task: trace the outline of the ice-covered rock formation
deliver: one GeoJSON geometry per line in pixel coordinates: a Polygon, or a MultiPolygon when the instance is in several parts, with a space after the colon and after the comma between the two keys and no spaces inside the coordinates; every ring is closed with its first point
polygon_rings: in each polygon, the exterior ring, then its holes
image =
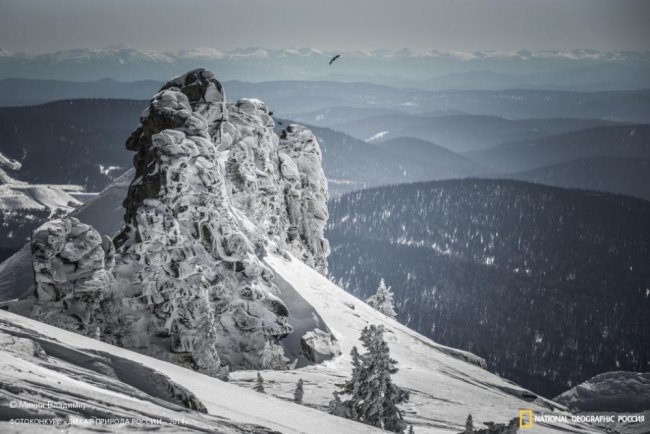
{"type": "Polygon", "coordinates": [[[319,271],[323,274],[327,274],[327,264],[326,259],[329,254],[329,245],[323,234],[328,217],[327,202],[327,182],[321,167],[322,156],[318,143],[310,130],[300,125],[290,125],[280,133],[279,153],[281,173],[285,181],[285,199],[289,221],[289,226],[287,234],[287,241],[294,252],[301,260],[319,271]]]}
{"type": "Polygon", "coordinates": [[[64,267],[78,268],[59,246],[63,241],[43,235],[46,231],[64,234],[65,243],[91,245],[92,241],[60,228],[66,221],[53,222],[34,235],[38,304],[37,317],[63,325],[61,314],[73,317],[68,323],[88,334],[98,333],[103,340],[191,367],[209,375],[222,376],[229,368],[285,369],[288,361],[279,340],[291,332],[287,308],[278,295],[272,272],[261,262],[265,252],[288,250],[322,273],[326,273],[329,248],[323,234],[327,216],[327,184],[322,170],[320,148],[314,136],[304,127],[291,125],[277,137],[270,111],[262,101],[246,99],[227,105],[224,90],[212,73],[199,69],[168,81],[153,98],[141,118],[141,124],[127,140],[127,148],[134,152],[135,177],[124,200],[125,226],[115,238],[115,266],[93,289],[93,297],[83,295],[85,306],[51,305],[61,297],[76,297],[74,273],[64,267]]]}
{"type": "Polygon", "coordinates": [[[229,119],[223,126],[223,140],[219,149],[225,153],[227,176],[234,203],[258,226],[261,235],[273,238],[306,263],[323,274],[327,274],[327,258],[330,246],[324,236],[324,229],[328,217],[327,206],[327,182],[321,165],[322,157],[318,142],[309,129],[299,125],[290,125],[281,132],[279,138],[273,131],[274,123],[269,110],[263,102],[253,99],[244,99],[228,107],[229,119]]]}
{"type": "Polygon", "coordinates": [[[89,331],[94,323],[93,313],[98,309],[106,289],[112,282],[111,268],[114,264],[114,247],[111,239],[101,235],[93,228],[72,217],[48,221],[33,232],[32,243],[33,266],[36,295],[39,301],[34,307],[33,315],[40,320],[66,328],[77,330],[86,327],[89,331]]]}

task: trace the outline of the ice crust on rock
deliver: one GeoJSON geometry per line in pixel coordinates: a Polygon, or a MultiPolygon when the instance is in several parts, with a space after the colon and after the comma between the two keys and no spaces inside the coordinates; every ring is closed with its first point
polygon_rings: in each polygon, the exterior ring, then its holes
{"type": "Polygon", "coordinates": [[[33,308],[33,316],[48,323],[77,330],[88,328],[94,323],[94,312],[98,309],[107,288],[112,282],[111,268],[114,264],[115,250],[111,239],[106,236],[102,237],[95,229],[73,217],[48,221],[33,232],[32,240],[33,269],[34,273],[36,294],[39,301],[33,308]]]}
{"type": "Polygon", "coordinates": [[[294,254],[305,263],[325,275],[327,274],[327,263],[326,259],[330,252],[329,244],[323,234],[329,216],[327,208],[327,182],[321,166],[322,156],[317,140],[309,129],[301,125],[291,124],[280,133],[279,152],[281,173],[285,181],[285,198],[289,221],[288,236],[287,240],[294,254]]]}
{"type": "Polygon", "coordinates": [[[66,229],[69,220],[52,221],[34,233],[34,267],[37,271],[39,318],[47,321],[74,314],[74,327],[90,335],[98,334],[103,340],[184,365],[213,376],[224,376],[229,369],[287,369],[288,361],[279,340],[292,331],[286,306],[279,297],[272,271],[261,261],[266,252],[288,250],[322,273],[326,273],[329,247],[323,235],[327,217],[327,185],[321,165],[321,153],[314,135],[304,127],[291,125],[278,136],[273,132],[274,122],[265,103],[248,98],[227,105],[223,88],[211,72],[199,68],[164,84],[141,116],[141,124],[127,140],[127,149],[137,152],[134,158],[135,174],[124,202],[125,226],[115,238],[115,264],[110,271],[102,262],[104,280],[92,281],[93,294],[86,310],[77,305],[73,314],[69,308],[50,304],[62,296],[73,297],[78,293],[65,271],[61,282],[59,262],[67,266],[68,256],[93,244],[92,231],[79,239],[66,229]],[[68,254],[58,238],[44,237],[45,230],[75,240],[68,254]]]}

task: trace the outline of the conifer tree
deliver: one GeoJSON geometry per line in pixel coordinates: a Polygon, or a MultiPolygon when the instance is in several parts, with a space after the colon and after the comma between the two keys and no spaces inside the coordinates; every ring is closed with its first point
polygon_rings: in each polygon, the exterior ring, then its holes
{"type": "Polygon", "coordinates": [[[360,354],[354,346],[351,353],[353,371],[351,379],[341,386],[341,393],[350,397],[347,401],[341,401],[337,393],[330,405],[330,412],[337,415],[357,420],[372,426],[399,433],[403,433],[407,426],[402,417],[397,405],[408,400],[408,393],[392,383],[391,375],[397,373],[396,361],[390,358],[389,348],[383,337],[384,327],[371,325],[363,329],[360,340],[367,352],[360,354]]]}
{"type": "Polygon", "coordinates": [[[299,379],[297,383],[296,388],[294,392],[294,402],[301,404],[303,403],[303,397],[304,393],[303,386],[303,380],[299,379]]]}
{"type": "Polygon", "coordinates": [[[393,293],[391,292],[391,288],[386,286],[384,279],[382,278],[377,288],[376,293],[367,299],[368,304],[372,307],[378,311],[391,318],[396,318],[396,313],[394,309],[393,297],[393,293]]]}
{"type": "Polygon", "coordinates": [[[265,393],[264,382],[264,380],[260,373],[258,371],[257,375],[256,384],[254,387],[254,390],[260,393],[265,393]]]}
{"type": "Polygon", "coordinates": [[[474,431],[473,419],[471,414],[469,414],[466,421],[465,428],[465,433],[468,434],[472,434],[474,431]]]}

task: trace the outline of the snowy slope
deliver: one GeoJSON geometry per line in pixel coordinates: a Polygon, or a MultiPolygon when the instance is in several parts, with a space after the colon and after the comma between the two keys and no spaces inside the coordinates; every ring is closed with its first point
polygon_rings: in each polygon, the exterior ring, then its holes
{"type": "Polygon", "coordinates": [[[554,399],[558,402],[581,411],[593,411],[638,412],[650,409],[650,373],[640,373],[625,371],[615,371],[600,374],[563,393],[554,399]]]}
{"type": "MultiPolygon", "coordinates": [[[[276,274],[287,282],[316,310],[339,341],[343,355],[324,364],[287,371],[263,371],[266,392],[290,400],[298,378],[302,378],[305,383],[304,403],[325,410],[336,384],[342,383],[351,371],[349,353],[353,345],[360,346],[358,338],[363,327],[370,324],[384,324],[392,355],[398,362],[399,372],[396,377],[396,384],[411,391],[411,400],[403,406],[405,420],[414,425],[416,433],[455,433],[462,429],[468,414],[472,413],[475,423],[491,421],[504,423],[517,416],[519,408],[530,408],[537,412],[552,412],[552,408],[559,410],[560,406],[543,399],[536,399],[534,394],[487,371],[479,366],[481,359],[469,353],[439,345],[376,311],[297,260],[287,260],[273,255],[265,260],[276,274]]],[[[231,374],[234,383],[252,387],[256,372],[239,371],[231,374]]],[[[569,432],[595,432],[590,428],[561,426],[569,432]]],[[[560,427],[544,427],[539,424],[533,432],[556,432],[560,427]]]]}
{"type": "MultiPolygon", "coordinates": [[[[494,421],[503,423],[516,416],[518,408],[533,408],[537,411],[550,411],[542,400],[538,403],[528,402],[535,397],[519,387],[480,368],[481,359],[468,353],[439,345],[378,313],[297,260],[289,262],[278,257],[268,257],[266,261],[278,278],[290,285],[331,329],[339,341],[343,356],[324,364],[286,371],[263,371],[267,393],[286,399],[291,397],[298,378],[305,380],[305,404],[324,411],[337,384],[343,382],[350,372],[348,353],[353,345],[359,345],[357,340],[361,330],[367,324],[385,323],[392,354],[398,361],[397,384],[411,390],[411,401],[405,405],[405,419],[416,426],[416,432],[446,433],[457,432],[470,411],[477,422],[494,421]]],[[[203,384],[224,386],[212,379],[163,362],[63,331],[0,311],[0,317],[10,315],[14,324],[22,324],[77,348],[94,348],[139,361],[164,373],[193,392],[210,410],[205,393],[201,394],[203,384]]],[[[126,173],[123,178],[104,191],[95,199],[83,205],[72,213],[83,221],[92,224],[103,234],[114,234],[121,226],[123,209],[120,204],[133,173],[126,173]]],[[[25,246],[22,250],[0,266],[0,293],[2,301],[24,294],[32,284],[31,257],[29,246],[25,246]]],[[[256,372],[238,371],[231,375],[234,384],[252,387],[256,372]]],[[[217,405],[218,415],[274,427],[266,420],[260,420],[257,409],[253,418],[246,418],[238,413],[226,413],[217,405]]],[[[552,428],[546,429],[538,425],[535,432],[555,432],[552,428]]],[[[291,415],[291,426],[298,428],[294,423],[291,415]]],[[[588,429],[574,432],[593,432],[588,429]]],[[[277,414],[286,413],[275,408],[277,414]]],[[[287,291],[280,296],[284,299],[287,291]]]]}
{"type": "MultiPolygon", "coordinates": [[[[273,255],[265,260],[278,276],[285,280],[317,311],[339,340],[344,355],[326,363],[293,370],[262,372],[267,393],[281,399],[259,394],[251,390],[256,371],[239,371],[232,374],[233,381],[228,383],[155,359],[0,310],[0,329],[14,335],[21,334],[47,341],[42,345],[50,355],[49,363],[18,354],[5,344],[0,352],[2,383],[16,386],[12,390],[20,396],[22,388],[27,386],[38,392],[29,399],[38,401],[53,398],[71,402],[80,396],[94,405],[104,406],[101,414],[113,414],[136,418],[140,414],[163,418],[183,417],[192,426],[219,425],[240,427],[244,424],[256,424],[284,432],[324,433],[376,432],[368,427],[318,411],[326,406],[337,383],[341,383],[350,373],[348,352],[357,342],[360,330],[367,324],[384,324],[392,355],[398,362],[397,384],[411,390],[411,401],[403,406],[406,421],[414,424],[417,433],[453,433],[459,431],[468,413],[472,413],[476,422],[494,421],[505,422],[516,416],[519,408],[531,408],[538,412],[551,412],[554,405],[544,400],[529,402],[533,395],[477,366],[481,360],[470,354],[438,345],[375,311],[296,259],[288,260],[273,255]],[[208,415],[187,412],[139,395],[129,388],[130,375],[117,382],[111,377],[99,379],[87,375],[88,366],[69,367],[70,363],[87,363],[75,350],[95,355],[97,351],[112,355],[112,366],[128,366],[135,371],[133,377],[153,374],[123,360],[139,363],[169,378],[170,383],[181,386],[207,408],[208,415]],[[305,406],[298,406],[288,401],[299,377],[305,381],[305,406]],[[96,386],[105,382],[113,384],[110,388],[96,386]],[[230,419],[226,423],[216,417],[230,419]],[[81,369],[86,375],[80,376],[81,369]]],[[[549,433],[562,429],[571,432],[596,432],[591,428],[569,427],[546,427],[538,424],[532,432],[549,433]]]]}
{"type": "Polygon", "coordinates": [[[5,170],[18,171],[22,168],[22,164],[15,160],[11,159],[0,153],[0,210],[4,213],[39,211],[47,211],[52,215],[69,212],[81,203],[67,193],[68,190],[82,190],[80,186],[70,185],[59,185],[31,184],[18,180],[7,174],[5,170]]]}
{"type": "MultiPolygon", "coordinates": [[[[218,429],[228,432],[254,432],[244,424],[260,425],[287,433],[331,432],[346,433],[381,432],[357,423],[302,406],[280,400],[206,376],[184,368],[6,312],[0,310],[0,342],[4,343],[0,355],[0,382],[3,386],[0,414],[10,414],[5,400],[28,400],[32,402],[86,402],[94,407],[86,410],[85,417],[143,417],[160,418],[168,421],[173,418],[186,420],[188,430],[204,431],[218,429]],[[146,385],[135,391],[128,386],[137,383],[137,377],[152,379],[155,373],[161,374],[176,387],[181,386],[207,409],[207,415],[188,411],[153,398],[143,394],[146,385]],[[33,356],[35,350],[27,351],[18,347],[28,346],[30,342],[15,342],[17,337],[25,337],[30,340],[38,339],[48,355],[48,362],[33,356]],[[97,354],[104,365],[108,357],[111,361],[110,367],[117,373],[118,381],[110,373],[97,376],[97,371],[108,371],[97,367],[97,360],[92,360],[97,354]],[[127,367],[131,372],[120,376],[119,367],[127,367]],[[234,429],[224,430],[229,424],[242,429],[234,429]],[[30,395],[24,389],[28,387],[34,394],[30,395]]],[[[14,428],[6,422],[0,422],[0,431],[13,432],[14,428]]],[[[167,432],[180,431],[170,425],[167,432]]],[[[29,417],[21,414],[12,417],[29,417]]]]}
{"type": "Polygon", "coordinates": [[[82,190],[80,186],[70,185],[60,185],[32,184],[18,180],[5,171],[19,171],[23,164],[0,153],[0,261],[5,259],[19,248],[28,240],[32,230],[47,219],[66,214],[82,203],[68,192],[82,190]]]}
{"type": "Polygon", "coordinates": [[[81,203],[57,185],[32,185],[20,182],[20,183],[0,185],[0,209],[3,213],[32,210],[33,211],[48,211],[53,215],[59,213],[63,214],[70,211],[81,203]]]}
{"type": "Polygon", "coordinates": [[[623,416],[630,415],[630,419],[621,421],[617,419],[612,423],[602,423],[603,427],[617,433],[624,434],[647,434],[650,430],[650,373],[641,373],[625,371],[614,371],[600,374],[578,385],[563,393],[554,399],[582,415],[599,415],[608,416],[614,414],[623,416]],[[644,418],[643,422],[633,418],[644,418]]]}

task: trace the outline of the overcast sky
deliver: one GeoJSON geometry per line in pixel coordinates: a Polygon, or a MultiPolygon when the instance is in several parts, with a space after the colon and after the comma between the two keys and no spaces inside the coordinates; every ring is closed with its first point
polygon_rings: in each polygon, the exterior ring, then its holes
{"type": "Polygon", "coordinates": [[[386,48],[390,49],[409,48],[415,51],[436,49],[469,51],[484,49],[559,49],[582,48],[650,50],[650,0],[177,0],[0,0],[0,48],[36,53],[72,48],[100,48],[113,44],[124,44],[135,48],[171,51],[204,46],[226,49],[256,46],[272,48],[307,47],[336,50],[386,48]]]}

